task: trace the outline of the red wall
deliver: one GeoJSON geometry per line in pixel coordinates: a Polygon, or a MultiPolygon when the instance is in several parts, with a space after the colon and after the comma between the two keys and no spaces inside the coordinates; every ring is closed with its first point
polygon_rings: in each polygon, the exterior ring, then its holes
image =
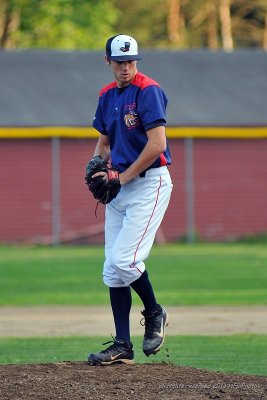
{"type": "Polygon", "coordinates": [[[206,239],[217,239],[226,238],[230,239],[239,236],[267,232],[267,140],[199,140],[195,141],[194,157],[195,161],[195,188],[196,220],[197,231],[206,239]]]}
{"type": "MultiPolygon", "coordinates": [[[[245,235],[267,232],[267,140],[242,140],[196,139],[194,143],[194,162],[195,222],[197,234],[204,240],[219,240],[239,237],[245,235]]],[[[51,140],[26,140],[1,140],[0,145],[0,242],[37,242],[46,239],[51,240],[52,215],[51,210],[51,140]]],[[[63,139],[61,143],[60,159],[61,167],[61,232],[64,238],[68,237],[94,243],[103,241],[102,227],[104,218],[104,206],[100,205],[95,219],[95,203],[84,182],[84,173],[86,162],[91,158],[96,140],[81,140],[63,139]],[[88,237],[88,231],[97,229],[100,233],[88,237]]],[[[174,241],[184,236],[186,229],[184,140],[170,140],[173,162],[170,168],[174,184],[174,189],[169,208],[162,223],[161,232],[168,241],[174,241]]]]}
{"type": "Polygon", "coordinates": [[[50,142],[41,140],[37,141],[29,140],[17,141],[0,140],[0,242],[18,241],[27,240],[31,238],[49,234],[51,231],[51,187],[50,180],[51,176],[50,147],[50,142]]]}

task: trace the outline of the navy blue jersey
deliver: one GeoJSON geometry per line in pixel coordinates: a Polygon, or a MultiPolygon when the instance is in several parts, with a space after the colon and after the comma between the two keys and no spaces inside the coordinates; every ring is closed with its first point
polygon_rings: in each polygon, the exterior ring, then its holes
{"type": "MultiPolygon", "coordinates": [[[[154,127],[166,125],[166,108],[168,100],[165,94],[157,82],[139,72],[135,76],[131,84],[123,88],[118,88],[115,81],[104,87],[100,92],[98,105],[93,123],[94,128],[104,135],[108,135],[110,144],[112,165],[118,168],[120,172],[124,171],[136,160],[148,141],[146,131],[154,127]]],[[[171,164],[171,158],[168,145],[166,151],[160,155],[150,167],[153,168],[171,164]]]]}

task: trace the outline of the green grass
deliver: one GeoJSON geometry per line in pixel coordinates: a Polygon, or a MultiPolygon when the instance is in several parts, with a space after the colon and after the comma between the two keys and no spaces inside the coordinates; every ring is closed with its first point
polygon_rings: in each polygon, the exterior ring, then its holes
{"type": "MultiPolygon", "coordinates": [[[[267,249],[266,245],[228,244],[200,244],[192,246],[178,244],[154,247],[146,264],[159,301],[167,305],[262,305],[267,304],[267,249]]],[[[96,305],[107,304],[109,300],[107,289],[102,282],[102,266],[104,259],[104,251],[102,247],[30,247],[0,246],[0,305],[96,305]]],[[[136,296],[135,303],[139,303],[136,296]]]]}
{"type": "MultiPolygon", "coordinates": [[[[154,247],[146,264],[159,301],[167,305],[267,305],[267,249],[265,245],[229,244],[199,244],[192,246],[177,244],[154,247]]],[[[32,247],[0,246],[0,305],[97,305],[109,303],[108,290],[102,282],[102,266],[104,259],[103,247],[32,247]]],[[[233,335],[231,336],[170,336],[161,352],[153,358],[146,358],[141,351],[141,337],[133,338],[136,351],[136,363],[161,362],[227,372],[234,372],[267,376],[267,335],[233,335]]],[[[0,338],[0,364],[35,363],[86,360],[87,352],[101,349],[101,344],[108,338],[84,337],[74,337],[54,338],[0,338]]],[[[138,297],[134,295],[134,304],[138,303],[138,297]]]]}
{"type": "MultiPolygon", "coordinates": [[[[134,337],[133,341],[135,349],[135,363],[168,363],[183,366],[188,366],[223,372],[262,375],[267,376],[267,335],[233,335],[231,336],[171,336],[167,337],[166,342],[160,353],[155,356],[148,358],[141,352],[142,341],[142,337],[134,337]]],[[[0,338],[0,364],[46,363],[51,363],[65,361],[86,361],[88,352],[98,351],[103,348],[102,343],[107,341],[107,337],[103,338],[95,337],[65,337],[63,338],[0,338]]]]}

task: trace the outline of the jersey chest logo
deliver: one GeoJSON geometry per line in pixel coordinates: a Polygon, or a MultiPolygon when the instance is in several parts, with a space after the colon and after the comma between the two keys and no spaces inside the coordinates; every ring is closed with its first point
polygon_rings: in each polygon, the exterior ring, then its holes
{"type": "Polygon", "coordinates": [[[139,124],[139,120],[138,115],[136,111],[136,103],[131,104],[133,105],[125,105],[124,112],[124,121],[127,128],[127,129],[131,129],[137,127],[139,124]]]}

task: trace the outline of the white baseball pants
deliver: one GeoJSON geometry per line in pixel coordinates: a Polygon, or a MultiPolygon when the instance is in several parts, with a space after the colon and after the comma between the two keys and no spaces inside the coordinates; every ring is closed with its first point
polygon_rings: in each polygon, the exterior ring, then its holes
{"type": "Polygon", "coordinates": [[[157,230],[163,218],[169,202],[173,185],[171,179],[168,169],[167,166],[149,169],[144,177],[137,177],[128,183],[122,186],[121,190],[116,198],[106,206],[105,233],[105,260],[103,272],[103,280],[106,285],[110,287],[124,287],[129,285],[141,276],[145,269],[145,265],[144,261],[148,256],[154,241],[157,230]]]}

